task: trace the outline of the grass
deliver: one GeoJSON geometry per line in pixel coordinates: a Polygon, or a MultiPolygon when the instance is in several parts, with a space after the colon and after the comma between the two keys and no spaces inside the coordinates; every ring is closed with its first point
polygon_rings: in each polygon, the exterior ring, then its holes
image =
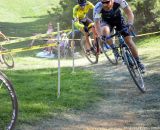
{"type": "Polygon", "coordinates": [[[147,37],[145,37],[139,40],[138,42],[139,52],[142,57],[144,61],[150,63],[150,64],[152,67],[152,69],[154,69],[154,65],[157,69],[156,65],[160,64],[160,58],[159,60],[160,55],[159,51],[160,45],[160,38],[157,34],[157,36],[147,37]]]}
{"type": "Polygon", "coordinates": [[[140,39],[139,39],[137,43],[138,43],[139,51],[140,54],[143,62],[145,63],[147,72],[145,75],[145,82],[148,83],[146,82],[151,82],[156,85],[159,84],[160,78],[160,66],[159,68],[160,62],[160,37],[157,35],[149,37],[144,37],[140,39]]]}
{"type": "MultiPolygon", "coordinates": [[[[20,124],[20,122],[27,123],[31,123],[41,119],[48,118],[52,116],[56,113],[63,112],[72,109],[77,109],[81,110],[87,108],[87,106],[91,105],[95,102],[99,100],[100,100],[101,94],[100,90],[95,86],[95,82],[93,80],[93,72],[89,71],[85,71],[81,69],[77,69],[78,73],[77,73],[73,75],[71,73],[72,69],[70,68],[63,68],[61,71],[61,94],[60,98],[57,99],[57,69],[51,69],[46,69],[24,70],[22,70],[6,71],[6,73],[10,78],[11,79],[16,91],[18,99],[19,105],[19,111],[18,124],[20,124]]],[[[1,99],[3,102],[3,98],[7,98],[5,96],[1,99]]],[[[1,109],[0,112],[1,114],[1,109]]]]}
{"type": "MultiPolygon", "coordinates": [[[[48,22],[51,21],[56,25],[56,19],[48,15],[47,10],[51,10],[51,8],[54,4],[54,7],[57,7],[59,3],[59,0],[32,0],[34,1],[26,0],[15,0],[14,2],[11,0],[1,0],[1,6],[0,13],[1,11],[0,20],[1,18],[0,25],[1,31],[5,33],[7,36],[20,37],[24,37],[33,35],[33,33],[45,33],[46,31],[48,22]]],[[[53,10],[52,13],[54,13],[53,10]]]]}

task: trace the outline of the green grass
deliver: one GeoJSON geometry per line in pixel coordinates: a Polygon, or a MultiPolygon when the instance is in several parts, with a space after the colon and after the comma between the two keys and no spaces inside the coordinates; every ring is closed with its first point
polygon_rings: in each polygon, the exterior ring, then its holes
{"type": "Polygon", "coordinates": [[[144,63],[146,67],[147,73],[145,75],[145,82],[150,82],[150,81],[154,83],[152,84],[159,84],[160,78],[160,66],[159,68],[160,64],[160,36],[156,35],[158,36],[154,36],[144,37],[140,39],[139,39],[137,43],[139,48],[138,48],[140,56],[141,56],[142,60],[144,63]]]}
{"type": "MultiPolygon", "coordinates": [[[[51,10],[51,8],[54,4],[54,7],[57,7],[59,3],[59,0],[26,0],[13,0],[15,1],[9,0],[1,0],[1,4],[0,2],[1,7],[0,12],[1,12],[0,19],[1,19],[0,23],[1,31],[5,33],[8,36],[21,37],[30,36],[34,33],[45,33],[46,31],[48,22],[51,21],[55,24],[56,24],[54,17],[49,16],[47,12],[47,10],[51,10]]],[[[52,13],[54,13],[53,10],[52,13]]]]}
{"type": "MultiPolygon", "coordinates": [[[[53,14],[54,14],[53,10],[50,8],[54,6],[55,7],[59,6],[59,1],[61,0],[26,0],[14,0],[16,1],[8,0],[1,0],[0,6],[1,4],[0,13],[1,11],[0,20],[0,29],[6,36],[11,37],[26,37],[33,36],[34,33],[46,33],[48,26],[48,22],[51,21],[56,31],[57,23],[56,17],[48,15],[47,10],[51,10],[53,14]]],[[[25,41],[27,42],[23,42],[15,43],[5,46],[6,47],[10,49],[24,47],[28,46],[31,41],[25,41]]],[[[30,52],[29,52],[18,53],[17,57],[20,56],[20,57],[25,55],[25,56],[29,54],[30,56],[30,52]]],[[[40,43],[45,43],[42,41],[40,41],[40,43]]],[[[34,50],[36,51],[32,51],[33,53],[38,51],[34,50]]],[[[11,38],[10,38],[11,40],[13,39],[11,38]]]]}
{"type": "Polygon", "coordinates": [[[142,56],[143,56],[144,60],[149,61],[155,60],[155,57],[158,61],[160,59],[158,58],[160,55],[159,50],[160,52],[159,48],[160,50],[160,38],[157,34],[157,36],[147,37],[145,37],[139,40],[138,43],[139,51],[142,56]]]}
{"type": "Polygon", "coordinates": [[[63,68],[61,71],[61,93],[60,98],[57,99],[57,69],[44,69],[26,70],[22,70],[6,71],[6,73],[10,78],[11,79],[16,91],[18,99],[19,105],[19,111],[18,124],[20,124],[20,122],[30,122],[30,123],[41,119],[48,118],[52,116],[56,113],[63,112],[67,110],[73,109],[77,109],[81,110],[86,108],[99,100],[100,100],[101,94],[100,90],[97,88],[93,79],[93,72],[89,71],[85,71],[81,69],[77,69],[78,73],[74,74],[71,74],[72,69],[70,68],[63,68]]]}

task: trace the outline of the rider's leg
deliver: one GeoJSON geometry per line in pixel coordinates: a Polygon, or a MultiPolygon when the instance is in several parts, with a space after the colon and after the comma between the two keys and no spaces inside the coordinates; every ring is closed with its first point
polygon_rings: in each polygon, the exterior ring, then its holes
{"type": "Polygon", "coordinates": [[[92,29],[94,41],[96,41],[96,39],[98,36],[96,32],[96,30],[94,26],[92,26],[92,29]]]}
{"type": "Polygon", "coordinates": [[[131,36],[127,36],[123,39],[125,39],[125,41],[129,47],[131,51],[133,56],[134,56],[134,58],[138,57],[138,52],[136,47],[134,41],[133,41],[131,36]]]}
{"type": "MultiPolygon", "coordinates": [[[[106,36],[110,36],[110,28],[107,24],[106,26],[103,26],[102,29],[102,35],[105,36],[106,39],[106,36]]],[[[115,48],[115,44],[114,44],[112,39],[108,39],[110,40],[107,40],[107,42],[111,47],[113,50],[115,48]]]]}
{"type": "Polygon", "coordinates": [[[91,46],[90,44],[89,37],[88,33],[85,32],[86,45],[86,49],[89,50],[90,50],[91,46]]]}
{"type": "Polygon", "coordinates": [[[89,41],[93,39],[89,39],[89,30],[92,29],[93,35],[94,40],[97,40],[95,38],[96,32],[94,26],[94,24],[92,20],[88,18],[84,18],[86,19],[81,23],[83,23],[86,28],[87,26],[87,32],[85,33],[86,39],[86,48],[92,50],[94,50],[92,46],[91,48],[90,42],[92,41],[89,41]]]}
{"type": "MultiPolygon", "coordinates": [[[[112,38],[111,40],[110,38],[108,41],[107,39],[107,44],[109,44],[112,49],[114,54],[117,60],[120,56],[118,52],[118,50],[113,42],[112,38]]],[[[107,24],[106,26],[103,26],[102,29],[102,34],[105,38],[107,38],[105,37],[110,35],[110,28],[107,24]]]]}
{"type": "Polygon", "coordinates": [[[85,36],[86,42],[85,46],[86,44],[86,50],[90,50],[90,46],[91,47],[89,43],[89,39],[88,32],[87,34],[84,30],[85,25],[83,24],[86,22],[83,23],[79,21],[76,21],[74,24],[77,29],[80,30],[85,36]]]}
{"type": "Polygon", "coordinates": [[[138,65],[144,74],[145,71],[145,66],[141,63],[138,53],[138,51],[134,42],[135,41],[133,41],[131,36],[126,36],[125,39],[125,41],[129,47],[131,51],[133,56],[137,62],[138,65]]]}

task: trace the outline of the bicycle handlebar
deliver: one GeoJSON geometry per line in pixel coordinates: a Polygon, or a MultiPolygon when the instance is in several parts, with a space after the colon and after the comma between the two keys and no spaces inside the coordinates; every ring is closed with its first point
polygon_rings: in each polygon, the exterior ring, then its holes
{"type": "MultiPolygon", "coordinates": [[[[119,31],[115,31],[117,32],[111,35],[106,37],[107,41],[108,40],[115,36],[120,35],[121,35],[121,33],[129,28],[129,25],[126,25],[128,26],[119,31]]],[[[134,29],[130,30],[129,31],[134,38],[136,35],[133,30],[134,29]]]]}

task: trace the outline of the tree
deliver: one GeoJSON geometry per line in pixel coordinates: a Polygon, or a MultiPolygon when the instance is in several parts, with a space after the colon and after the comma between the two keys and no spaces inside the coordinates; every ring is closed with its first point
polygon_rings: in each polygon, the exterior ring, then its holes
{"type": "MultiPolygon", "coordinates": [[[[160,30],[160,1],[158,0],[126,0],[128,1],[130,5],[133,10],[135,17],[135,27],[139,29],[138,31],[141,32],[151,31],[155,31],[160,30]]],[[[73,8],[77,3],[77,0],[60,0],[60,7],[57,7],[60,9],[55,8],[54,18],[55,17],[57,17],[57,20],[61,22],[61,25],[65,28],[71,28],[71,23],[73,12],[72,14],[73,8]]],[[[90,1],[94,4],[96,4],[98,0],[88,0],[90,1]]],[[[92,13],[91,14],[90,12],[89,17],[92,17],[92,13]]]]}

